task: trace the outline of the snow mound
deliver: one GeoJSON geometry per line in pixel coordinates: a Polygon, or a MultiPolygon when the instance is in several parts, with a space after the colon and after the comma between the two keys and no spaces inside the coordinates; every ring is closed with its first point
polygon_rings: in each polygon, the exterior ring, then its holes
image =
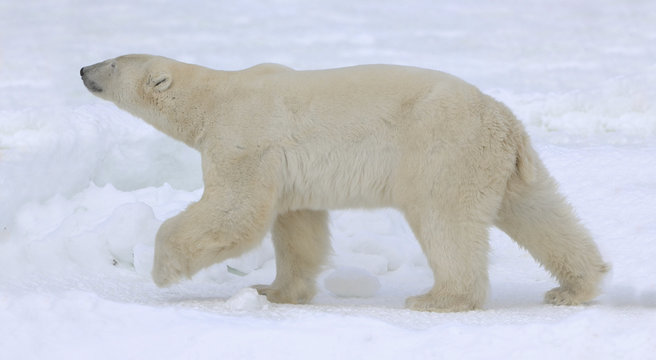
{"type": "Polygon", "coordinates": [[[226,301],[226,307],[231,310],[238,311],[247,311],[264,310],[268,309],[269,303],[265,296],[259,294],[256,289],[250,288],[245,288],[236,293],[236,294],[226,301]]]}
{"type": "Polygon", "coordinates": [[[373,275],[365,269],[354,267],[343,267],[335,270],[324,280],[324,286],[332,293],[341,297],[373,297],[379,289],[381,285],[377,277],[373,275]]]}

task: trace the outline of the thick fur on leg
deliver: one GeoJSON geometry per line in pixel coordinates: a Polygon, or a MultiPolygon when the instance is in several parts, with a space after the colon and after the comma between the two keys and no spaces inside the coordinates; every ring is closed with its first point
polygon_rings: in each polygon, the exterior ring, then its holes
{"type": "Polygon", "coordinates": [[[432,205],[429,209],[413,208],[404,211],[406,217],[427,258],[434,275],[434,286],[428,293],[407,299],[406,306],[414,310],[442,312],[467,311],[482,308],[486,300],[489,284],[487,268],[489,247],[488,230],[491,225],[491,218],[498,207],[500,199],[497,191],[478,192],[472,197],[462,194],[472,194],[467,188],[469,184],[454,185],[443,189],[439,195],[441,201],[427,202],[432,205]]]}
{"type": "MultiPolygon", "coordinates": [[[[253,159],[241,158],[236,169],[232,169],[228,163],[223,166],[225,174],[213,176],[219,185],[206,183],[202,198],[178,215],[164,222],[156,236],[154,264],[152,274],[155,283],[161,287],[168,286],[185,278],[190,278],[200,270],[229,258],[237,256],[257,246],[271,227],[275,213],[276,183],[266,182],[272,178],[266,175],[268,168],[258,165],[260,157],[253,159]]],[[[204,173],[219,172],[212,166],[204,165],[204,173]]]]}
{"type": "MultiPolygon", "coordinates": [[[[603,276],[609,270],[609,266],[604,262],[591,236],[575,215],[571,207],[558,192],[556,184],[536,155],[532,154],[533,167],[537,175],[528,182],[518,174],[513,175],[508,183],[507,190],[495,224],[526,250],[559,281],[560,287],[550,290],[545,296],[545,302],[556,305],[576,305],[589,301],[599,293],[599,286],[603,276]]],[[[532,152],[530,148],[525,149],[532,152]]]]}
{"type": "Polygon", "coordinates": [[[279,215],[276,220],[272,232],[272,237],[276,253],[277,275],[275,280],[270,286],[262,285],[255,286],[259,293],[267,296],[268,300],[277,303],[307,303],[313,298],[316,292],[315,278],[318,274],[330,251],[328,220],[328,215],[326,211],[301,210],[303,211],[292,211],[279,215]]]}
{"type": "Polygon", "coordinates": [[[182,213],[164,222],[157,234],[155,245],[155,255],[152,273],[153,280],[160,287],[166,287],[178,282],[184,278],[190,278],[200,270],[213,264],[238,255],[251,249],[258,245],[268,229],[270,221],[264,217],[260,218],[257,224],[253,220],[247,226],[225,221],[211,211],[216,208],[205,199],[191,205],[182,213]]]}
{"type": "MultiPolygon", "coordinates": [[[[487,271],[488,255],[488,249],[487,226],[483,224],[469,223],[454,224],[450,222],[440,222],[442,226],[422,225],[416,225],[417,221],[409,217],[409,223],[414,224],[413,228],[432,269],[434,276],[434,286],[428,293],[418,296],[411,297],[406,300],[406,306],[411,309],[421,311],[450,312],[467,311],[481,308],[486,299],[489,284],[487,271]]],[[[436,222],[427,223],[423,224],[432,224],[436,222]]]]}

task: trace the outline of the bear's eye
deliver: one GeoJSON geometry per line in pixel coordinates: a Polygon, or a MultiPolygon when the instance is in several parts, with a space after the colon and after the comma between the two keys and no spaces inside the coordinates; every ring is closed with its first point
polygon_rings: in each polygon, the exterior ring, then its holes
{"type": "Polygon", "coordinates": [[[158,76],[154,77],[149,77],[148,82],[148,84],[158,91],[164,91],[168,89],[170,87],[171,83],[171,79],[169,75],[167,74],[159,74],[158,76]]]}

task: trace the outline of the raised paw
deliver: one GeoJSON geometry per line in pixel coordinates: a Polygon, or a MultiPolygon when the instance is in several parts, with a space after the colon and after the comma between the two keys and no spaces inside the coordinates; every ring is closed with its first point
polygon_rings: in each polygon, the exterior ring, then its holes
{"type": "Polygon", "coordinates": [[[412,310],[419,311],[442,312],[461,312],[474,310],[480,308],[481,306],[478,301],[474,301],[468,296],[461,295],[457,296],[441,296],[430,293],[427,294],[411,297],[406,300],[406,307],[412,310]]]}

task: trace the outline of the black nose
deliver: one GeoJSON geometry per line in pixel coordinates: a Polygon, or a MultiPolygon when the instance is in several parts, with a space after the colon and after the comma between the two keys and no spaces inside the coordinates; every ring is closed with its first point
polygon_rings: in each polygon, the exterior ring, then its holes
{"type": "Polygon", "coordinates": [[[80,76],[83,76],[84,74],[84,69],[86,68],[82,67],[80,70],[80,76]]]}

